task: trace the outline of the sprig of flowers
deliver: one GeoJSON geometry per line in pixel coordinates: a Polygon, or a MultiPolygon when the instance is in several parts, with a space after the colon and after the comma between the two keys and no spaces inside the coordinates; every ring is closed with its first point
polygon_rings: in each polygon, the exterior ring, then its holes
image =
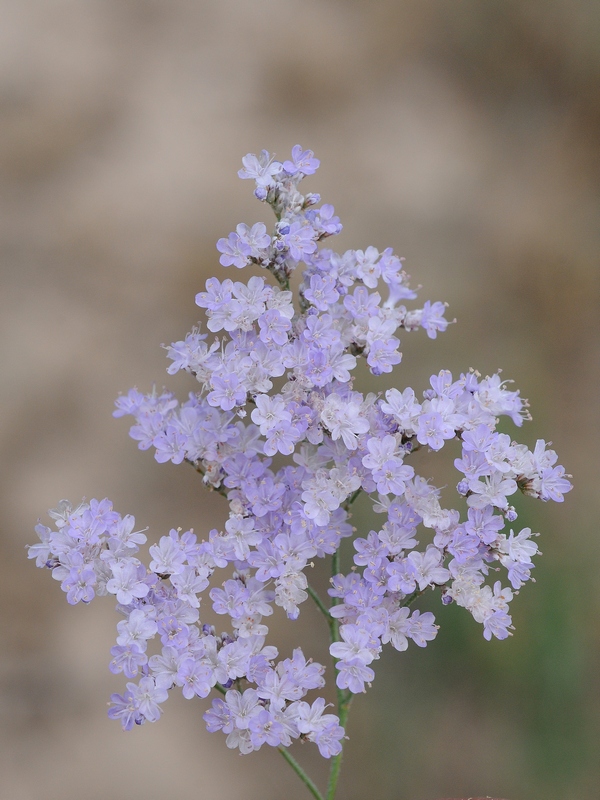
{"type": "Polygon", "coordinates": [[[137,556],[146,539],[131,515],[120,516],[107,499],[73,506],[64,500],[50,513],[55,529],[37,524],[40,543],[29,547],[29,557],[59,580],[70,604],[88,603],[97,595],[114,595],[121,616],[108,668],[128,679],[124,693],[112,695],[109,715],[126,729],[159,719],[170,691],[180,689],[187,699],[219,693],[203,716],[209,731],[223,731],[228,746],[246,754],[266,744],[280,749],[316,798],[324,797],[287,750],[295,738],[315,742],[322,756],[333,760],[327,798],[334,798],[351,697],[369,687],[383,644],[403,652],[411,642],[423,648],[438,634],[434,615],[410,607],[427,589],[438,589],[443,604],[454,602],[470,611],[486,638],[506,639],[513,629],[508,603],[530,577],[538,547],[530,528],[513,529],[517,514],[509,499],[518,492],[559,503],[572,487],[554,452],[540,439],[532,451],[496,430],[499,418],[507,415],[519,428],[528,417],[527,404],[498,374],[483,378],[472,370],[455,378],[446,370],[432,377],[420,400],[411,388],[364,394],[354,388],[352,374],[361,358],[374,376],[390,372],[401,360],[399,333],[423,329],[432,340],[447,328],[444,303],[427,301],[418,309],[404,304],[417,298],[401,261],[390,249],[349,250],[340,255],[319,245],[342,228],[333,208],[316,194],[301,195],[298,184],[320,166],[312,151],[295,146],[290,161],[278,162],[267,153],[245,155],[239,177],[256,181],[255,197],[272,207],[277,220],[271,235],[263,224],[243,225],[216,243],[223,267],[259,267],[275,281],[254,275],[246,282],[210,278],[196,297],[213,340],[199,326],[168,348],[169,374],[186,370],[200,385],[182,404],[168,391],[144,394],[135,389],[117,399],[114,417],[133,416],[130,435],[142,450],[153,448],[156,461],[193,464],[206,486],[227,498],[230,514],[222,527],[199,540],[193,531],[172,530],[151,547],[148,568],[137,556]],[[325,699],[303,700],[308,693],[325,687],[324,668],[297,648],[284,660],[268,641],[266,620],[278,605],[293,620],[311,595],[329,625],[338,701],[337,714],[329,713],[325,699]],[[439,452],[450,439],[460,442],[458,497],[461,509],[441,507],[440,491],[410,465],[411,454],[420,447],[439,452]],[[379,529],[358,537],[350,522],[352,503],[363,492],[384,519],[379,529]],[[331,558],[332,574],[329,605],[308,584],[306,568],[316,558],[331,558]],[[229,631],[220,635],[200,618],[202,602],[229,621],[229,631]],[[352,540],[354,567],[348,575],[340,574],[339,549],[344,538],[352,540]],[[297,298],[290,289],[290,276],[303,265],[297,298]],[[487,578],[503,566],[509,583],[487,578]],[[273,457],[288,456],[286,465],[275,470],[273,457]]]}

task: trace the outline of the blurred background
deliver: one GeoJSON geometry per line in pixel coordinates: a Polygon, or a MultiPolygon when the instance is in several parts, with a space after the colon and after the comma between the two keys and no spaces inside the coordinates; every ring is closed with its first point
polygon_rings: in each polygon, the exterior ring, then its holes
{"type": "MultiPolygon", "coordinates": [[[[500,367],[530,401],[534,420],[511,434],[532,447],[538,437],[552,441],[576,486],[562,506],[522,500],[519,522],[542,532],[536,580],[513,602],[514,638],[487,643],[466,611],[428,601],[443,627],[428,649],[384,653],[370,694],[356,698],[339,800],[426,800],[487,794],[512,800],[593,800],[600,795],[599,406],[600,375],[599,162],[600,5],[586,0],[338,0],[0,0],[0,43],[1,439],[0,797],[12,800],[307,799],[307,791],[270,748],[244,758],[226,749],[222,734],[207,734],[201,717],[207,702],[171,698],[161,722],[125,734],[106,718],[105,701],[124,684],[106,669],[117,619],[110,599],[70,608],[50,575],[26,561],[24,545],[36,541],[32,526],[61,498],[110,497],[121,514],[132,513],[153,541],[177,525],[204,533],[224,523],[225,502],[203,491],[192,469],[158,464],[127,437],[128,421],[111,419],[118,392],[166,384],[182,396],[195,388],[192,378],[167,376],[163,344],[182,338],[200,316],[193,297],[220,268],[214,242],[241,222],[270,221],[237,172],[244,154],[265,148],[284,159],[296,142],[313,149],[323,165],[304,185],[334,205],[346,228],[333,248],[393,247],[422,289],[421,299],[446,300],[459,323],[433,343],[422,333],[403,337],[404,362],[394,373],[395,385],[423,390],[434,371],[475,367],[485,375],[500,367]]],[[[323,622],[306,603],[299,622],[275,625],[277,643],[285,656],[299,641],[316,659],[327,659],[323,622]]],[[[418,456],[421,473],[453,488],[452,452],[418,456]]],[[[323,782],[326,766],[313,748],[295,746],[296,756],[323,782]]],[[[390,384],[363,374],[361,389],[378,391],[390,384]]],[[[359,504],[356,519],[361,532],[375,523],[359,504]]]]}

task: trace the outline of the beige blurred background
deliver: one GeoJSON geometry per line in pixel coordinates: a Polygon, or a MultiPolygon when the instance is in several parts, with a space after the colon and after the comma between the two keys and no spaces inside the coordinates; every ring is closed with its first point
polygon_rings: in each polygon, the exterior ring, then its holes
{"type": "MultiPolygon", "coordinates": [[[[110,497],[121,514],[132,513],[153,540],[177,525],[203,532],[223,522],[225,503],[205,494],[191,469],[158,464],[127,437],[127,421],[111,419],[113,398],[121,391],[167,384],[183,396],[195,386],[182,376],[169,380],[162,344],[181,338],[199,318],[193,296],[220,267],[214,242],[238,223],[269,219],[236,174],[243,154],[266,148],[284,159],[296,142],[315,150],[323,168],[305,184],[335,206],[345,226],[336,248],[394,247],[428,300],[446,299],[459,322],[434,343],[417,334],[403,342],[404,362],[394,375],[395,384],[422,390],[438,369],[494,371],[500,366],[531,401],[534,420],[516,435],[531,446],[539,436],[552,441],[577,486],[561,506],[522,501],[520,522],[543,532],[537,579],[514,602],[515,637],[486,644],[477,625],[460,609],[434,607],[443,627],[435,644],[382,657],[373,690],[355,703],[339,800],[416,800],[486,794],[520,800],[593,800],[600,795],[599,408],[600,379],[599,156],[600,5],[586,0],[355,0],[220,0],[0,0],[1,445],[0,800],[277,800],[306,800],[309,795],[274,750],[242,757],[226,750],[222,734],[206,734],[201,716],[206,702],[171,698],[161,722],[126,734],[106,719],[105,702],[124,682],[106,669],[117,619],[109,599],[71,608],[49,575],[26,561],[24,545],[34,541],[33,525],[61,498],[110,497]]],[[[278,643],[286,656],[300,639],[315,657],[326,658],[323,623],[308,606],[297,623],[280,626],[278,643]]],[[[423,473],[453,486],[456,480],[441,456],[419,462],[423,473]]],[[[297,755],[323,781],[323,766],[308,746],[297,755]]]]}

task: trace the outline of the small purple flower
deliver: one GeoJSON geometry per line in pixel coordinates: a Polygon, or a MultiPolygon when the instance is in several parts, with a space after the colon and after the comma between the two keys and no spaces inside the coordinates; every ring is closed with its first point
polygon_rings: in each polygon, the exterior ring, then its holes
{"type": "Polygon", "coordinates": [[[282,238],[285,247],[289,249],[290,255],[294,260],[301,261],[317,251],[317,244],[315,240],[316,235],[314,230],[311,226],[300,221],[295,221],[290,227],[288,232],[282,238]]]}
{"type": "Polygon", "coordinates": [[[213,375],[211,381],[213,389],[207,396],[207,402],[214,407],[219,407],[224,411],[228,411],[232,409],[237,405],[241,405],[245,404],[247,392],[246,388],[240,381],[237,373],[226,373],[220,376],[213,375]]]}
{"type": "Polygon", "coordinates": [[[270,431],[264,446],[264,451],[267,456],[273,456],[278,452],[286,455],[290,455],[294,452],[295,444],[302,436],[302,431],[296,426],[292,425],[288,422],[282,421],[270,431]]]}
{"type": "Polygon", "coordinates": [[[572,489],[572,485],[565,476],[565,470],[561,465],[553,468],[547,468],[543,469],[540,476],[541,480],[541,500],[553,500],[556,502],[563,502],[564,498],[563,495],[572,489]]]}
{"type": "Polygon", "coordinates": [[[305,298],[314,306],[321,311],[327,311],[331,305],[335,304],[339,298],[339,293],[336,288],[336,284],[335,279],[331,276],[312,275],[310,279],[310,284],[304,293],[305,298]]]}
{"type": "Polygon", "coordinates": [[[159,719],[161,712],[160,704],[166,701],[168,697],[168,692],[157,685],[152,677],[145,677],[140,680],[139,685],[132,683],[127,683],[127,688],[131,695],[141,715],[150,722],[154,722],[159,719]]]}
{"type": "Polygon", "coordinates": [[[149,586],[144,580],[146,576],[146,572],[145,568],[134,560],[122,560],[112,565],[111,568],[113,576],[106,584],[106,588],[109,593],[116,594],[117,601],[124,605],[128,605],[132,602],[133,598],[145,598],[149,591],[149,586]]]}
{"type": "Polygon", "coordinates": [[[140,712],[132,691],[126,690],[122,696],[116,693],[111,695],[111,701],[112,705],[108,711],[108,718],[115,720],[120,720],[124,731],[128,731],[132,729],[135,724],[141,724],[144,720],[140,712]]]}
{"type": "Polygon", "coordinates": [[[435,624],[435,616],[430,612],[421,613],[416,609],[412,614],[410,618],[407,630],[407,635],[420,647],[425,647],[428,641],[432,640],[436,637],[438,628],[435,624]]]}
{"type": "Polygon", "coordinates": [[[468,508],[468,518],[463,527],[467,533],[478,536],[483,543],[488,545],[493,544],[496,540],[505,523],[503,517],[494,513],[494,509],[492,505],[487,505],[482,508],[468,508]]]}
{"type": "Polygon", "coordinates": [[[249,595],[248,590],[240,582],[231,579],[224,581],[222,589],[216,588],[211,589],[210,596],[213,602],[213,608],[216,614],[229,614],[233,619],[240,618],[245,612],[244,604],[249,595]]]}
{"type": "Polygon", "coordinates": [[[244,268],[249,262],[249,257],[251,253],[251,249],[240,237],[236,232],[231,232],[226,239],[224,238],[218,239],[217,248],[222,254],[219,259],[220,263],[224,266],[234,265],[238,268],[244,268]]]}
{"type": "Polygon", "coordinates": [[[320,164],[319,159],[314,158],[314,154],[312,150],[303,151],[301,145],[295,145],[292,149],[292,159],[283,162],[283,167],[289,175],[295,175],[298,173],[305,175],[311,175],[315,173],[320,164]]]}
{"type": "Polygon", "coordinates": [[[169,575],[183,573],[186,557],[177,539],[177,533],[173,530],[172,532],[173,536],[164,536],[159,540],[159,544],[151,546],[149,550],[153,560],[150,563],[150,568],[154,573],[169,575]]]}
{"type": "Polygon", "coordinates": [[[331,643],[329,650],[331,655],[335,658],[340,659],[348,663],[357,659],[363,664],[368,664],[372,662],[375,657],[368,646],[370,637],[368,633],[362,630],[357,625],[341,625],[340,631],[343,641],[331,643]]]}
{"type": "Polygon", "coordinates": [[[112,658],[109,664],[109,668],[112,673],[116,674],[123,672],[127,678],[134,678],[138,673],[139,668],[147,663],[148,659],[145,653],[138,643],[131,642],[126,645],[116,645],[111,648],[111,654],[112,658]]]}
{"type": "Polygon", "coordinates": [[[416,569],[413,563],[407,559],[403,559],[399,561],[393,561],[387,565],[387,571],[389,575],[388,588],[390,592],[401,592],[404,594],[410,594],[415,590],[417,577],[416,573],[416,569]]]}
{"type": "Polygon", "coordinates": [[[134,609],[130,614],[127,620],[120,621],[117,625],[118,634],[117,639],[117,645],[127,645],[133,643],[138,644],[144,651],[146,647],[146,641],[154,637],[157,632],[157,626],[156,622],[145,610],[154,612],[153,606],[149,606],[146,610],[134,609]]]}
{"type": "Polygon", "coordinates": [[[506,639],[510,634],[509,629],[511,625],[512,621],[511,617],[504,611],[497,610],[484,620],[484,630],[483,634],[485,639],[491,641],[492,635],[501,640],[506,639]]]}
{"type": "Polygon", "coordinates": [[[378,375],[392,372],[393,366],[400,363],[402,359],[402,354],[398,352],[399,340],[393,336],[386,340],[376,339],[370,345],[367,361],[374,375],[378,375]]]}
{"type": "Polygon", "coordinates": [[[186,453],[186,446],[188,442],[188,437],[184,435],[171,425],[165,431],[161,431],[153,440],[153,444],[156,449],[155,458],[159,463],[164,463],[170,461],[174,464],[179,464],[184,460],[186,453]]]}
{"type": "Polygon", "coordinates": [[[177,674],[177,680],[182,686],[183,695],[187,699],[192,699],[194,696],[207,697],[216,682],[213,671],[208,665],[201,663],[190,657],[182,659],[177,674]]]}
{"type": "Polygon", "coordinates": [[[275,747],[280,745],[285,738],[285,731],[283,725],[269,712],[264,708],[251,718],[249,726],[251,741],[255,749],[258,749],[265,743],[275,747]]]}
{"type": "Polygon", "coordinates": [[[377,491],[383,495],[392,493],[397,496],[401,496],[404,492],[407,482],[415,475],[413,466],[406,465],[398,458],[390,458],[382,465],[380,469],[373,471],[373,477],[377,485],[377,491]]]}
{"type": "Polygon", "coordinates": [[[503,566],[506,566],[508,577],[513,589],[518,590],[526,582],[531,579],[531,571],[534,567],[533,563],[529,561],[516,561],[510,558],[503,561],[503,566]]]}
{"type": "Polygon", "coordinates": [[[338,662],[337,667],[338,672],[336,680],[336,685],[341,689],[348,689],[354,694],[366,692],[365,683],[370,683],[374,678],[375,673],[371,668],[365,665],[363,661],[358,658],[355,658],[348,661],[342,661],[338,662]]]}
{"type": "Polygon", "coordinates": [[[232,732],[235,726],[233,714],[228,704],[222,698],[215,698],[212,703],[212,707],[203,715],[208,731],[213,732],[220,730],[227,734],[232,732]]]}
{"type": "Polygon", "coordinates": [[[429,338],[435,339],[438,332],[443,332],[447,329],[448,323],[444,316],[446,305],[439,301],[432,303],[426,301],[422,310],[420,324],[426,331],[429,338]]]}
{"type": "Polygon", "coordinates": [[[459,563],[464,563],[470,559],[476,557],[478,553],[480,544],[480,539],[476,536],[471,535],[459,526],[453,533],[452,540],[448,546],[448,551],[456,558],[459,563]]]}
{"type": "Polygon", "coordinates": [[[273,181],[274,176],[278,175],[282,168],[281,163],[271,159],[270,155],[266,150],[262,150],[258,157],[254,154],[248,154],[242,159],[243,169],[238,170],[238,176],[243,179],[254,179],[258,187],[263,188],[269,186],[273,181]]]}
{"type": "Polygon", "coordinates": [[[81,601],[87,604],[95,597],[94,587],[97,581],[97,577],[92,565],[83,563],[83,558],[80,553],[72,553],[71,563],[78,561],[81,562],[71,567],[68,577],[62,581],[61,586],[62,590],[66,592],[68,603],[74,605],[81,601]]]}
{"type": "Polygon", "coordinates": [[[334,207],[329,204],[324,204],[319,210],[310,210],[306,213],[306,217],[314,228],[320,232],[321,236],[329,236],[338,234],[342,231],[343,227],[338,217],[334,215],[334,207]]]}
{"type": "Polygon", "coordinates": [[[344,738],[345,732],[343,727],[336,723],[331,723],[314,735],[314,740],[318,747],[321,756],[325,758],[330,758],[339,754],[342,750],[341,740],[344,738]]]}
{"type": "Polygon", "coordinates": [[[266,231],[266,226],[262,223],[256,223],[250,228],[246,225],[242,223],[237,225],[236,231],[241,243],[247,247],[250,255],[255,258],[260,258],[265,255],[265,251],[271,243],[271,238],[266,231]]]}
{"type": "Polygon", "coordinates": [[[417,440],[422,444],[427,445],[433,450],[438,450],[442,448],[445,440],[455,437],[455,431],[452,425],[444,421],[442,415],[437,411],[426,413],[421,415],[419,419],[417,435],[417,440]]]}
{"type": "Polygon", "coordinates": [[[206,292],[201,292],[196,295],[195,300],[197,305],[210,311],[215,311],[228,304],[232,298],[233,283],[229,278],[222,282],[215,278],[211,278],[206,281],[206,292]]]}
{"type": "Polygon", "coordinates": [[[189,642],[190,628],[176,616],[171,614],[158,620],[157,629],[161,637],[161,642],[166,646],[173,646],[180,650],[186,648],[189,642]]]}
{"type": "Polygon", "coordinates": [[[258,321],[260,329],[260,339],[267,344],[273,344],[281,346],[288,343],[288,332],[291,328],[290,320],[275,309],[272,309],[267,311],[259,317],[258,321]]]}

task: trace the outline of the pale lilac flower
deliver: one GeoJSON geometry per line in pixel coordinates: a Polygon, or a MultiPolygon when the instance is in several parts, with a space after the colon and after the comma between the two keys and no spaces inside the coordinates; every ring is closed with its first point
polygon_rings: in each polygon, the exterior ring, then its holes
{"type": "Polygon", "coordinates": [[[106,588],[109,593],[116,595],[118,602],[124,605],[130,604],[134,598],[145,598],[149,591],[149,585],[143,580],[146,576],[146,571],[142,564],[136,564],[131,561],[120,561],[111,566],[113,577],[106,583],[106,588]]]}
{"type": "Polygon", "coordinates": [[[300,145],[295,145],[292,149],[292,158],[283,162],[283,167],[289,175],[295,175],[298,173],[305,175],[311,175],[315,173],[320,164],[319,159],[314,158],[314,154],[312,150],[303,150],[300,145]]]}
{"type": "Polygon", "coordinates": [[[310,279],[310,283],[309,287],[305,289],[304,294],[305,298],[320,311],[327,311],[330,305],[335,304],[339,297],[339,293],[335,286],[335,280],[330,276],[325,276],[313,275],[310,279]]]}
{"type": "Polygon", "coordinates": [[[178,682],[182,687],[183,694],[186,699],[191,699],[195,696],[202,697],[207,697],[216,681],[213,671],[208,665],[201,663],[190,657],[183,659],[180,663],[176,678],[178,682]]]}
{"type": "Polygon", "coordinates": [[[228,704],[222,698],[215,698],[212,703],[212,707],[203,716],[209,732],[215,732],[222,729],[224,733],[231,733],[235,725],[233,713],[228,704]]]}
{"type": "MultiPolygon", "coordinates": [[[[179,598],[195,608],[199,608],[200,602],[198,598],[198,594],[208,587],[209,583],[205,574],[199,574],[195,568],[190,566],[185,566],[182,572],[170,574],[170,580],[176,591],[179,598]]],[[[203,572],[208,572],[208,570],[203,570],[203,572]]]]}
{"type": "Polygon", "coordinates": [[[553,500],[556,502],[563,502],[564,498],[563,495],[572,489],[572,485],[565,477],[565,470],[561,465],[553,468],[546,468],[542,470],[540,477],[540,492],[542,500],[553,500]]]}
{"type": "Polygon", "coordinates": [[[317,246],[314,229],[310,225],[297,221],[290,226],[288,232],[282,237],[282,241],[289,250],[291,257],[296,260],[303,260],[312,254],[317,250],[317,246]]]}
{"type": "Polygon", "coordinates": [[[349,661],[342,661],[337,664],[338,673],[336,680],[336,685],[341,689],[349,689],[353,694],[365,692],[365,683],[369,683],[374,679],[375,673],[370,667],[366,666],[362,660],[355,658],[349,661]]]}
{"type": "Polygon", "coordinates": [[[438,301],[431,305],[430,301],[426,301],[423,308],[421,317],[420,324],[426,331],[429,338],[435,339],[438,332],[444,332],[447,328],[448,322],[444,317],[446,305],[438,301]]]}
{"type": "MultiPolygon", "coordinates": [[[[329,724],[322,730],[314,734],[314,740],[318,747],[320,754],[325,758],[330,758],[339,754],[342,750],[342,746],[341,741],[344,737],[345,731],[340,725],[335,722],[329,724]]],[[[370,668],[364,668],[371,672],[370,668]]]]}
{"type": "Polygon", "coordinates": [[[506,638],[510,635],[509,631],[512,621],[510,615],[503,611],[496,610],[488,617],[484,621],[484,636],[488,641],[491,640],[492,635],[501,640],[506,638]]]}
{"type": "Polygon", "coordinates": [[[147,663],[148,658],[142,647],[133,641],[125,645],[117,645],[112,647],[110,651],[112,658],[109,664],[109,668],[112,673],[117,674],[122,671],[127,678],[134,678],[138,673],[139,668],[147,663]]]}
{"type": "Polygon", "coordinates": [[[150,554],[153,559],[150,563],[150,568],[154,573],[169,575],[174,575],[183,573],[186,557],[177,539],[177,533],[173,530],[170,536],[162,536],[158,545],[154,545],[150,547],[150,554]]]}
{"type": "Polygon", "coordinates": [[[245,267],[249,262],[249,257],[252,249],[243,241],[237,233],[231,232],[226,239],[224,238],[218,239],[217,248],[222,254],[219,260],[223,266],[228,266],[233,265],[239,268],[245,267]]]}
{"type": "Polygon", "coordinates": [[[241,223],[236,226],[236,232],[242,244],[246,245],[251,256],[255,258],[261,258],[265,253],[266,248],[271,244],[271,238],[266,231],[266,226],[262,223],[256,223],[250,228],[246,225],[241,223]]]}
{"type": "Polygon", "coordinates": [[[246,389],[239,379],[238,375],[234,373],[226,373],[220,376],[213,375],[211,382],[214,390],[208,394],[207,401],[211,406],[218,407],[225,411],[229,411],[237,405],[244,405],[246,398],[246,389]]]}
{"type": "Polygon", "coordinates": [[[408,623],[407,634],[419,647],[425,647],[428,641],[432,640],[436,637],[438,628],[435,624],[435,620],[434,615],[430,612],[421,613],[416,609],[412,614],[408,623]]]}
{"type": "Polygon", "coordinates": [[[273,309],[267,311],[259,317],[258,322],[260,329],[260,339],[267,344],[273,344],[281,346],[288,342],[288,332],[291,328],[291,324],[288,318],[281,314],[278,310],[273,309]]]}
{"type": "Polygon", "coordinates": [[[338,718],[333,714],[325,714],[324,712],[327,707],[324,698],[317,698],[311,705],[301,700],[297,705],[297,724],[299,732],[305,734],[309,734],[324,730],[329,724],[338,724],[338,718]]]}
{"type": "Polygon", "coordinates": [[[399,609],[388,616],[387,626],[382,636],[382,643],[391,642],[393,647],[399,651],[403,651],[407,649],[408,645],[409,620],[408,622],[410,611],[408,607],[399,609]]]}
{"type": "Polygon", "coordinates": [[[88,564],[84,563],[83,558],[80,553],[73,553],[72,561],[80,561],[71,566],[68,577],[63,580],[61,584],[62,590],[66,592],[69,604],[76,604],[81,601],[87,604],[95,597],[94,587],[97,580],[95,570],[88,564]]]}
{"type": "Polygon", "coordinates": [[[262,150],[258,157],[254,154],[248,154],[242,159],[243,169],[238,170],[238,176],[243,179],[254,179],[258,187],[265,187],[272,183],[274,177],[281,171],[282,165],[278,162],[271,159],[270,155],[266,150],[262,150]]]}
{"type": "Polygon", "coordinates": [[[127,688],[131,694],[136,705],[141,715],[147,720],[151,722],[155,722],[159,719],[161,712],[160,704],[166,701],[168,697],[168,692],[156,685],[154,679],[150,677],[145,677],[140,680],[139,685],[128,683],[127,688]]]}
{"type": "Polygon", "coordinates": [[[290,412],[288,411],[282,398],[278,396],[274,398],[264,394],[260,394],[254,398],[255,406],[251,414],[252,421],[259,426],[261,435],[266,435],[280,423],[284,421],[290,423],[292,418],[290,412]]]}
{"type": "Polygon", "coordinates": [[[444,441],[452,438],[456,435],[454,427],[445,421],[440,413],[434,411],[420,415],[417,432],[417,440],[422,444],[427,445],[433,450],[440,450],[444,444],[444,441]]]}
{"type": "Polygon", "coordinates": [[[254,748],[259,749],[264,742],[275,747],[285,742],[287,738],[284,727],[276,718],[273,713],[263,708],[259,713],[252,717],[249,724],[249,728],[251,741],[254,748]]]}
{"type": "Polygon", "coordinates": [[[157,625],[155,620],[147,613],[143,610],[139,609],[134,609],[130,614],[127,620],[122,621],[117,624],[118,635],[117,640],[117,645],[127,645],[133,643],[137,644],[145,651],[147,640],[153,638],[157,631],[157,625]]]}
{"type": "Polygon", "coordinates": [[[112,706],[108,711],[108,715],[110,719],[120,720],[124,731],[128,731],[132,729],[135,724],[141,724],[144,720],[140,712],[132,691],[126,690],[122,696],[116,693],[111,695],[111,700],[112,706]]]}
{"type": "Polygon", "coordinates": [[[506,509],[508,505],[506,497],[515,493],[518,487],[516,483],[512,478],[503,478],[503,473],[495,472],[490,477],[486,477],[483,481],[473,480],[469,481],[469,487],[472,493],[467,499],[467,503],[473,508],[482,508],[486,506],[491,505],[501,509],[506,509]]]}
{"type": "Polygon", "coordinates": [[[353,400],[345,401],[337,395],[332,394],[326,400],[324,409],[321,413],[321,419],[323,423],[329,430],[334,441],[341,437],[346,448],[354,451],[358,445],[358,436],[369,431],[369,422],[361,413],[361,408],[359,403],[353,400]]]}
{"type": "Polygon", "coordinates": [[[415,576],[416,581],[420,591],[424,590],[428,585],[445,583],[448,579],[450,575],[447,569],[441,566],[442,560],[442,555],[436,547],[429,545],[424,554],[414,551],[410,553],[407,558],[414,568],[415,576]]]}
{"type": "Polygon", "coordinates": [[[368,647],[369,639],[369,634],[354,625],[342,625],[340,628],[340,634],[343,640],[342,642],[336,642],[330,645],[329,651],[333,657],[348,662],[358,658],[363,664],[368,664],[372,662],[375,656],[368,647]]]}

